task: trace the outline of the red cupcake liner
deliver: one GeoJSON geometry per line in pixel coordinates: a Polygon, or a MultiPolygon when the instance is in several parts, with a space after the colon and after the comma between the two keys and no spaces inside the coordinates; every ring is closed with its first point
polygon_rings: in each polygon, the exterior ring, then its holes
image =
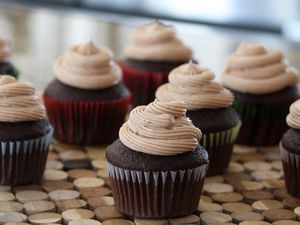
{"type": "Polygon", "coordinates": [[[121,213],[138,218],[148,218],[155,219],[177,217],[187,215],[193,213],[197,208],[202,190],[208,164],[205,164],[195,168],[172,171],[148,171],[150,172],[124,169],[113,165],[111,163],[107,162],[109,173],[111,180],[112,190],[116,206],[121,213]]]}
{"type": "Polygon", "coordinates": [[[153,72],[143,71],[128,67],[122,62],[118,62],[123,72],[123,79],[124,83],[129,89],[132,94],[133,98],[132,102],[134,107],[135,106],[142,105],[146,105],[151,102],[155,99],[155,93],[158,87],[167,82],[168,82],[168,79],[169,71],[163,72],[153,72]]]}
{"type": "Polygon", "coordinates": [[[283,166],[285,184],[287,192],[293,196],[300,198],[300,172],[299,174],[300,166],[300,154],[295,154],[297,153],[290,152],[283,147],[281,143],[279,145],[283,166]]]}
{"type": "Polygon", "coordinates": [[[44,103],[46,107],[49,120],[54,128],[54,137],[58,140],[66,143],[73,144],[92,145],[109,143],[117,139],[119,129],[124,122],[127,111],[131,100],[131,95],[120,99],[114,100],[81,101],[58,100],[47,96],[43,96],[44,103]]]}

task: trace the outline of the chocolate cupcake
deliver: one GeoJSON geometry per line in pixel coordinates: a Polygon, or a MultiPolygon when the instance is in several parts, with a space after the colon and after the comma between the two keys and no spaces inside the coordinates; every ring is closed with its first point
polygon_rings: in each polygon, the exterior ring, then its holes
{"type": "Polygon", "coordinates": [[[299,198],[300,196],[300,177],[299,173],[300,157],[300,100],[298,100],[292,104],[290,108],[290,112],[286,119],[287,123],[290,128],[284,134],[279,145],[283,166],[285,182],[287,192],[292,195],[299,198]]]}
{"type": "Polygon", "coordinates": [[[169,76],[169,83],[163,85],[159,87],[156,93],[156,96],[159,101],[167,102],[177,100],[183,101],[187,107],[187,115],[192,121],[194,125],[201,129],[203,136],[200,143],[207,151],[209,156],[210,161],[208,175],[214,175],[224,173],[229,164],[232,153],[232,150],[241,125],[239,117],[235,110],[231,106],[234,100],[233,94],[228,90],[222,87],[222,85],[213,81],[214,75],[210,70],[190,62],[172,70],[169,76]]]}
{"type": "Polygon", "coordinates": [[[9,59],[11,52],[11,46],[9,41],[2,38],[0,38],[0,74],[4,74],[14,76],[12,77],[18,78],[19,74],[19,73],[17,70],[9,60],[9,59]]]}
{"type": "Polygon", "coordinates": [[[0,150],[0,185],[11,185],[24,184],[33,182],[37,182],[42,178],[48,153],[48,149],[51,142],[52,134],[52,128],[46,118],[46,111],[39,98],[35,93],[35,89],[28,83],[15,81],[17,80],[13,76],[4,75],[0,77],[0,143],[1,141],[0,150]]]}
{"type": "Polygon", "coordinates": [[[114,62],[112,54],[107,48],[101,47],[97,47],[91,42],[77,45],[70,47],[63,56],[59,57],[54,66],[54,71],[56,75],[56,79],[49,84],[45,91],[43,96],[49,119],[55,129],[54,136],[57,140],[72,144],[82,144],[89,145],[109,143],[117,139],[119,129],[123,123],[131,100],[131,96],[128,90],[121,82],[122,74],[121,70],[118,65],[114,62]]]}
{"type": "Polygon", "coordinates": [[[242,125],[237,141],[238,144],[254,146],[262,146],[277,145],[283,134],[288,128],[285,122],[285,118],[288,113],[289,105],[300,97],[298,88],[296,85],[298,81],[298,73],[288,65],[281,52],[277,51],[269,52],[262,46],[253,44],[242,43],[234,54],[229,57],[227,63],[227,67],[222,76],[222,83],[233,92],[235,97],[234,107],[241,117],[242,125]]]}
{"type": "Polygon", "coordinates": [[[171,26],[166,25],[161,22],[154,22],[137,28],[133,31],[131,43],[127,45],[124,51],[125,59],[119,62],[124,74],[124,83],[130,90],[133,95],[133,106],[147,104],[153,101],[155,97],[155,91],[160,85],[167,82],[169,72],[176,67],[184,63],[189,61],[192,56],[192,50],[181,42],[176,36],[175,29],[171,26]]]}
{"type": "Polygon", "coordinates": [[[208,165],[208,156],[206,150],[198,144],[201,137],[201,131],[193,125],[189,119],[185,115],[186,113],[185,104],[177,102],[171,102],[167,103],[155,101],[146,106],[139,106],[132,110],[130,114],[129,119],[121,128],[119,134],[120,138],[107,148],[106,157],[107,163],[112,186],[112,190],[116,206],[118,210],[126,215],[133,216],[139,218],[166,218],[182,216],[192,213],[196,210],[202,189],[205,176],[208,165]]]}

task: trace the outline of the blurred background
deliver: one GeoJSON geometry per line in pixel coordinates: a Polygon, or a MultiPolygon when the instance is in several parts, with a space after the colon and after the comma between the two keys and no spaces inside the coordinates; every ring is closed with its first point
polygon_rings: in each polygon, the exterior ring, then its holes
{"type": "Polygon", "coordinates": [[[195,58],[204,66],[211,68],[215,73],[217,78],[222,73],[226,56],[234,51],[238,44],[242,41],[246,41],[262,43],[271,49],[281,49],[296,68],[300,69],[300,0],[177,0],[7,0],[0,3],[0,36],[11,40],[13,47],[12,62],[21,70],[21,79],[28,80],[36,85],[39,89],[43,89],[54,76],[52,69],[53,62],[70,45],[85,41],[92,40],[96,43],[105,45],[112,49],[116,58],[122,57],[122,50],[129,39],[130,33],[134,27],[159,19],[168,24],[173,24],[176,28],[179,36],[183,39],[185,43],[193,48],[195,58]]]}

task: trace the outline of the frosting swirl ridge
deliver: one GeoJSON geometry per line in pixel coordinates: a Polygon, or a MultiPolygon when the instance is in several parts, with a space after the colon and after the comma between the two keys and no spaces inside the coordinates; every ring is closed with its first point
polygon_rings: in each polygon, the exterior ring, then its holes
{"type": "Polygon", "coordinates": [[[26,82],[22,82],[18,81],[13,77],[8,75],[1,75],[0,78],[0,122],[16,122],[31,121],[35,121],[46,118],[46,111],[44,106],[41,102],[40,98],[35,94],[35,90],[32,85],[26,82]]]}
{"type": "Polygon", "coordinates": [[[136,151],[154,155],[175,155],[195,150],[202,136],[201,131],[192,124],[191,120],[185,116],[186,112],[185,104],[181,102],[160,102],[156,100],[155,101],[146,106],[139,106],[135,108],[130,112],[129,119],[120,129],[119,134],[120,139],[124,145],[136,151]]]}
{"type": "Polygon", "coordinates": [[[278,51],[268,52],[263,46],[254,44],[245,43],[241,43],[236,52],[230,56],[227,61],[227,67],[222,76],[222,80],[223,84],[231,89],[242,92],[253,94],[265,94],[275,92],[289,86],[294,85],[298,82],[298,72],[293,68],[288,65],[281,52],[278,51]]]}
{"type": "Polygon", "coordinates": [[[122,73],[120,68],[113,60],[113,55],[110,50],[102,46],[98,48],[90,41],[89,42],[77,45],[71,46],[65,53],[65,54],[57,59],[54,65],[54,71],[56,75],[57,79],[66,84],[75,87],[85,89],[102,89],[110,87],[119,83],[122,77],[122,73]]]}
{"type": "Polygon", "coordinates": [[[155,22],[139,27],[134,30],[132,34],[132,39],[130,44],[126,46],[124,52],[126,57],[133,59],[141,60],[158,61],[184,61],[189,60],[192,56],[192,50],[188,47],[184,45],[181,41],[176,35],[175,29],[171,26],[167,26],[160,22],[155,22]]]}
{"type": "Polygon", "coordinates": [[[198,65],[191,62],[180,66],[171,71],[169,75],[169,83],[163,85],[158,88],[156,94],[156,98],[160,101],[169,101],[180,100],[184,102],[189,110],[192,110],[204,108],[218,108],[229,107],[233,103],[234,99],[233,94],[229,90],[225,89],[222,85],[218,83],[213,81],[214,75],[209,69],[201,67],[198,65]]]}
{"type": "Polygon", "coordinates": [[[286,120],[289,127],[297,129],[300,129],[300,99],[296,101],[290,106],[290,112],[287,117],[286,120]]]}
{"type": "Polygon", "coordinates": [[[1,38],[0,39],[0,60],[5,60],[10,57],[11,51],[11,46],[9,41],[5,39],[1,38]]]}

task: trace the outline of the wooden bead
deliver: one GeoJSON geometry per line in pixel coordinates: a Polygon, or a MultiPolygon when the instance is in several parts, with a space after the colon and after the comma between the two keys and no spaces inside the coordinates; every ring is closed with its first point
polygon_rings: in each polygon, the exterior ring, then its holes
{"type": "Polygon", "coordinates": [[[253,207],[255,211],[260,212],[267,210],[276,209],[280,209],[284,207],[284,205],[280,202],[276,200],[260,200],[255,202],[252,204],[252,208],[253,207]]]}
{"type": "Polygon", "coordinates": [[[262,183],[267,190],[272,190],[284,187],[285,183],[284,184],[284,180],[280,179],[273,179],[271,180],[272,179],[268,180],[262,181],[262,183]]]}
{"type": "Polygon", "coordinates": [[[68,175],[67,174],[66,172],[59,170],[45,170],[44,175],[44,180],[53,181],[62,180],[66,180],[68,175]]]}
{"type": "Polygon", "coordinates": [[[85,146],[85,150],[87,151],[87,154],[90,159],[105,159],[105,155],[107,146],[85,146]]]}
{"type": "Polygon", "coordinates": [[[205,180],[205,184],[216,183],[223,183],[224,181],[224,177],[220,175],[216,175],[218,176],[214,176],[206,177],[205,180]]]}
{"type": "Polygon", "coordinates": [[[91,177],[83,177],[81,178],[75,179],[73,183],[74,185],[77,189],[90,188],[94,188],[104,186],[105,183],[103,179],[99,178],[91,177]]]}
{"type": "Polygon", "coordinates": [[[244,168],[248,171],[263,171],[270,170],[272,168],[271,164],[263,161],[248,161],[243,164],[244,168]]]}
{"type": "Polygon", "coordinates": [[[51,212],[55,212],[56,208],[54,203],[50,201],[40,200],[38,201],[29,201],[24,203],[24,210],[27,215],[30,215],[40,213],[51,212]]]}
{"type": "Polygon", "coordinates": [[[252,191],[259,190],[263,189],[263,185],[261,183],[253,181],[241,180],[243,181],[240,181],[234,185],[234,188],[238,191],[252,191]]]}
{"type": "Polygon", "coordinates": [[[298,221],[299,219],[300,221],[300,206],[297,207],[293,210],[296,215],[298,221]]]}
{"type": "Polygon", "coordinates": [[[102,223],[102,225],[135,225],[132,221],[123,219],[109,219],[111,220],[107,220],[102,223]]]}
{"type": "Polygon", "coordinates": [[[263,212],[263,216],[264,216],[266,221],[270,222],[274,222],[278,220],[295,220],[296,218],[296,216],[294,212],[290,210],[282,209],[273,209],[271,210],[267,210],[263,212]]]}
{"type": "Polygon", "coordinates": [[[91,163],[94,169],[97,170],[106,168],[106,165],[104,160],[102,159],[98,160],[92,160],[92,162],[91,163]]]}
{"type": "Polygon", "coordinates": [[[146,219],[135,219],[134,221],[135,225],[168,225],[168,220],[160,219],[162,220],[146,219]]]}
{"type": "Polygon", "coordinates": [[[111,190],[105,187],[98,187],[96,188],[85,188],[80,190],[80,195],[81,193],[82,198],[87,199],[93,197],[97,197],[106,196],[111,194],[111,190]]]}
{"type": "Polygon", "coordinates": [[[239,173],[244,172],[244,168],[240,163],[234,162],[230,162],[230,163],[226,171],[228,173],[239,173]]]}
{"type": "Polygon", "coordinates": [[[271,164],[271,165],[274,170],[278,170],[279,171],[283,170],[283,168],[282,161],[280,160],[276,160],[278,161],[273,161],[271,164]]]}
{"type": "Polygon", "coordinates": [[[233,220],[233,222],[238,223],[248,220],[252,220],[261,221],[265,218],[260,214],[255,212],[235,212],[231,214],[231,216],[233,220]]]}
{"type": "Polygon", "coordinates": [[[215,223],[225,223],[230,222],[232,221],[232,217],[227,214],[218,212],[205,212],[200,214],[201,221],[201,225],[209,225],[215,223]]]}
{"type": "Polygon", "coordinates": [[[228,213],[239,212],[249,212],[253,211],[253,208],[249,205],[244,203],[238,202],[233,202],[231,203],[226,203],[222,204],[222,205],[224,212],[228,213]]]}
{"type": "Polygon", "coordinates": [[[68,200],[64,200],[56,201],[55,203],[57,207],[58,212],[60,212],[60,213],[66,210],[70,209],[83,208],[87,208],[87,202],[81,199],[66,199],[68,200]]]}
{"type": "Polygon", "coordinates": [[[102,206],[104,207],[99,207],[94,210],[96,217],[99,221],[104,221],[109,219],[113,219],[124,218],[124,215],[119,212],[116,208],[115,206],[102,206]]]}
{"type": "Polygon", "coordinates": [[[21,191],[16,193],[16,197],[17,201],[24,203],[25,202],[30,201],[43,200],[47,200],[48,198],[48,197],[47,193],[40,191],[28,190],[30,191],[21,191]]]}
{"type": "Polygon", "coordinates": [[[56,160],[47,160],[46,167],[47,171],[48,169],[53,170],[61,170],[63,169],[63,165],[60,161],[56,160]]]}
{"type": "Polygon", "coordinates": [[[37,214],[31,215],[28,217],[28,221],[32,224],[47,224],[56,223],[60,223],[62,219],[62,216],[60,214],[54,213],[41,213],[37,214]]]}
{"type": "Polygon", "coordinates": [[[55,190],[57,191],[53,191],[49,193],[49,196],[52,201],[57,201],[70,199],[74,199],[79,198],[80,195],[78,191],[72,190],[55,190]]]}
{"type": "Polygon", "coordinates": [[[271,180],[275,180],[280,178],[281,176],[281,174],[279,172],[271,170],[266,170],[264,171],[255,171],[251,173],[251,175],[254,179],[258,181],[271,180]]]}
{"type": "Polygon", "coordinates": [[[254,191],[249,191],[243,192],[244,200],[245,203],[251,204],[256,201],[261,200],[273,199],[274,197],[275,196],[271,193],[266,191],[261,190],[258,190],[254,191]]]}
{"type": "Polygon", "coordinates": [[[272,225],[268,222],[264,221],[251,220],[248,220],[244,221],[238,224],[241,225],[272,225]]]}
{"type": "Polygon", "coordinates": [[[102,196],[100,197],[93,197],[88,199],[87,202],[89,209],[93,210],[97,208],[97,207],[104,206],[110,206],[115,204],[113,198],[109,196],[102,196]]]}
{"type": "Polygon", "coordinates": [[[298,206],[300,205],[300,199],[298,198],[290,197],[285,198],[282,202],[284,204],[285,208],[292,209],[292,210],[298,206]]]}
{"type": "Polygon", "coordinates": [[[9,222],[16,222],[14,223],[22,222],[26,222],[27,220],[27,216],[21,213],[17,212],[0,212],[0,224],[3,224],[9,222]]]}
{"type": "Polygon", "coordinates": [[[182,217],[175,218],[169,219],[169,225],[186,225],[191,224],[189,225],[198,224],[200,223],[200,217],[197,216],[193,214],[190,215],[182,217]]]}
{"type": "Polygon", "coordinates": [[[241,201],[243,200],[243,196],[241,194],[233,192],[230,192],[226,193],[220,193],[212,195],[212,199],[216,202],[220,203],[237,202],[241,201]]]}
{"type": "Polygon", "coordinates": [[[0,192],[0,201],[12,201],[16,198],[15,197],[12,193],[8,192],[0,192]]]}
{"type": "Polygon", "coordinates": [[[95,215],[93,211],[86,209],[71,209],[64,211],[62,214],[63,220],[65,224],[67,224],[71,221],[73,220],[86,219],[90,219],[94,218],[95,215]]]}
{"type": "Polygon", "coordinates": [[[216,203],[199,203],[197,210],[197,211],[202,212],[208,212],[212,211],[217,212],[221,212],[223,211],[223,207],[220,205],[216,203]]]}
{"type": "Polygon", "coordinates": [[[201,195],[199,203],[212,203],[212,199],[210,197],[203,195],[201,195]]]}
{"type": "Polygon", "coordinates": [[[101,223],[99,221],[91,219],[82,219],[78,220],[73,220],[68,223],[68,225],[101,225],[101,223]]]}
{"type": "Polygon", "coordinates": [[[218,193],[222,193],[231,192],[233,191],[233,187],[232,186],[228,184],[218,183],[207,183],[209,184],[205,184],[203,189],[204,189],[205,192],[209,195],[215,194],[218,193]]]}
{"type": "Polygon", "coordinates": [[[63,189],[66,190],[73,189],[74,187],[73,183],[67,181],[61,180],[57,180],[59,181],[44,181],[43,184],[43,190],[45,190],[47,192],[51,192],[57,190],[63,189]]]}
{"type": "Polygon", "coordinates": [[[72,169],[67,172],[68,176],[68,178],[72,181],[78,178],[85,177],[95,177],[97,176],[96,172],[91,170],[85,169],[72,169]]]}
{"type": "Polygon", "coordinates": [[[1,201],[0,204],[0,212],[23,212],[23,205],[21,203],[10,201],[1,201]]]}
{"type": "Polygon", "coordinates": [[[283,198],[291,197],[287,192],[285,188],[279,188],[275,190],[274,189],[273,193],[276,199],[281,200],[285,199],[283,198]]]}
{"type": "Polygon", "coordinates": [[[271,224],[273,225],[300,225],[300,222],[291,220],[278,220],[280,221],[276,221],[271,224]]]}

